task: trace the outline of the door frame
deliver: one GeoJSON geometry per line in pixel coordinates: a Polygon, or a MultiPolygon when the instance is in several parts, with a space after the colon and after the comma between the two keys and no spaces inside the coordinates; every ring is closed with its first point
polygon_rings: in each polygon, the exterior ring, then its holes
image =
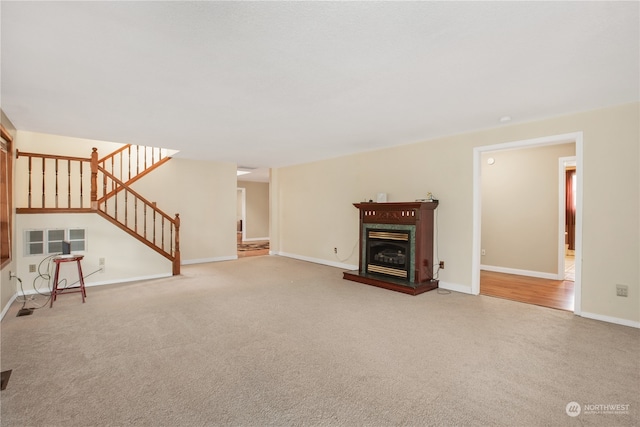
{"type": "Polygon", "coordinates": [[[477,296],[480,292],[481,230],[481,156],[484,152],[518,148],[528,148],[547,145],[554,145],[574,142],[576,149],[576,214],[575,259],[574,306],[574,313],[580,316],[581,312],[582,229],[583,169],[582,165],[583,159],[583,131],[569,133],[483,146],[474,147],[473,152],[473,223],[472,252],[471,293],[477,296]]]}
{"type": "MultiPolygon", "coordinates": [[[[558,280],[565,280],[565,237],[566,209],[566,168],[569,166],[576,166],[576,177],[577,173],[576,156],[568,156],[558,158],[559,188],[558,224],[559,237],[558,235],[558,280]]],[[[576,208],[576,217],[578,212],[577,207],[576,208]]]]}
{"type": "Polygon", "coordinates": [[[246,242],[246,188],[242,187],[237,187],[237,192],[240,192],[241,213],[242,229],[242,242],[246,242]]]}

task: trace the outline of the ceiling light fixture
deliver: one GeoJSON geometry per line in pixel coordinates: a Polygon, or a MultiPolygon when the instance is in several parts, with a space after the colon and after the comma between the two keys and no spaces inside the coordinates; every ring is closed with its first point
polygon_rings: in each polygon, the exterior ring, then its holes
{"type": "Polygon", "coordinates": [[[500,117],[500,119],[499,119],[501,123],[505,123],[510,121],[512,120],[511,116],[509,116],[505,115],[505,116],[500,117]]]}
{"type": "Polygon", "coordinates": [[[238,165],[237,170],[237,176],[239,176],[251,173],[251,172],[257,168],[253,167],[238,165]]]}

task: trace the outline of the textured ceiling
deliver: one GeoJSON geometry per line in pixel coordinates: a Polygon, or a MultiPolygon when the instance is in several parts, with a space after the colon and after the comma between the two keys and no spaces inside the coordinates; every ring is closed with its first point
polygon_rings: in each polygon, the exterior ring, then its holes
{"type": "Polygon", "coordinates": [[[502,115],[511,115],[514,123],[626,103],[639,100],[639,2],[21,2],[1,1],[1,107],[18,129],[77,137],[165,147],[180,150],[179,157],[228,161],[251,167],[278,167],[497,126],[502,115]]]}

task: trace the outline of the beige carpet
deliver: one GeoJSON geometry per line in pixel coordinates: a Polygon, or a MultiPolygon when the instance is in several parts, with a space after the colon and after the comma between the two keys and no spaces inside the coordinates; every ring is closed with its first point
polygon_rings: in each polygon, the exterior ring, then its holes
{"type": "Polygon", "coordinates": [[[183,276],[137,283],[88,288],[88,301],[82,305],[79,294],[61,295],[52,308],[39,309],[32,316],[15,317],[20,305],[15,303],[2,322],[2,370],[13,369],[7,389],[1,392],[1,426],[458,426],[462,425],[521,426],[623,426],[639,424],[640,394],[640,330],[577,317],[566,312],[488,297],[432,291],[415,297],[343,280],[339,269],[273,256],[225,262],[182,267],[183,276]],[[565,407],[573,400],[581,405],[582,414],[569,418],[565,407]],[[600,405],[629,405],[609,415],[600,405]]]}

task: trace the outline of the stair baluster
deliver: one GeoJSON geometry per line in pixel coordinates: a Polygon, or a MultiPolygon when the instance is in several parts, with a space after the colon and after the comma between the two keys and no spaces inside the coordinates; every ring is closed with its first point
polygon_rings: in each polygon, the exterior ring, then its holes
{"type": "Polygon", "coordinates": [[[16,151],[17,158],[26,157],[28,161],[27,169],[28,181],[27,207],[15,209],[17,213],[49,213],[96,212],[168,259],[172,261],[172,270],[174,275],[180,274],[179,229],[180,219],[177,213],[174,219],[159,209],[154,202],[149,202],[131,188],[129,185],[171,159],[165,154],[167,150],[136,146],[133,151],[131,145],[126,145],[99,160],[97,149],[93,148],[90,158],[86,158],[29,153],[16,151]],[[33,193],[34,159],[38,159],[41,163],[42,190],[40,207],[33,206],[32,201],[33,193]],[[84,206],[83,191],[83,163],[90,163],[90,185],[91,189],[90,206],[84,206]],[[52,167],[55,174],[51,176],[55,193],[53,202],[46,200],[47,182],[47,161],[53,161],[52,167]],[[66,196],[67,207],[60,206],[59,199],[64,196],[65,186],[60,184],[60,176],[67,176],[66,196]],[[74,194],[72,178],[77,170],[79,174],[79,194],[74,194]],[[129,206],[133,206],[133,227],[130,226],[129,206]],[[161,242],[157,240],[157,228],[160,227],[161,242]],[[101,176],[101,192],[98,187],[99,174],[101,176]],[[138,218],[139,206],[142,211],[143,218],[138,218]],[[143,232],[139,233],[139,219],[143,232]],[[152,233],[148,233],[148,227],[152,227],[152,233]],[[169,240],[165,241],[165,236],[169,236],[169,240]],[[135,175],[131,172],[135,167],[135,175]],[[125,175],[128,181],[123,181],[125,175]],[[47,206],[48,202],[54,206],[47,206]],[[146,213],[149,208],[151,214],[146,213]]]}

